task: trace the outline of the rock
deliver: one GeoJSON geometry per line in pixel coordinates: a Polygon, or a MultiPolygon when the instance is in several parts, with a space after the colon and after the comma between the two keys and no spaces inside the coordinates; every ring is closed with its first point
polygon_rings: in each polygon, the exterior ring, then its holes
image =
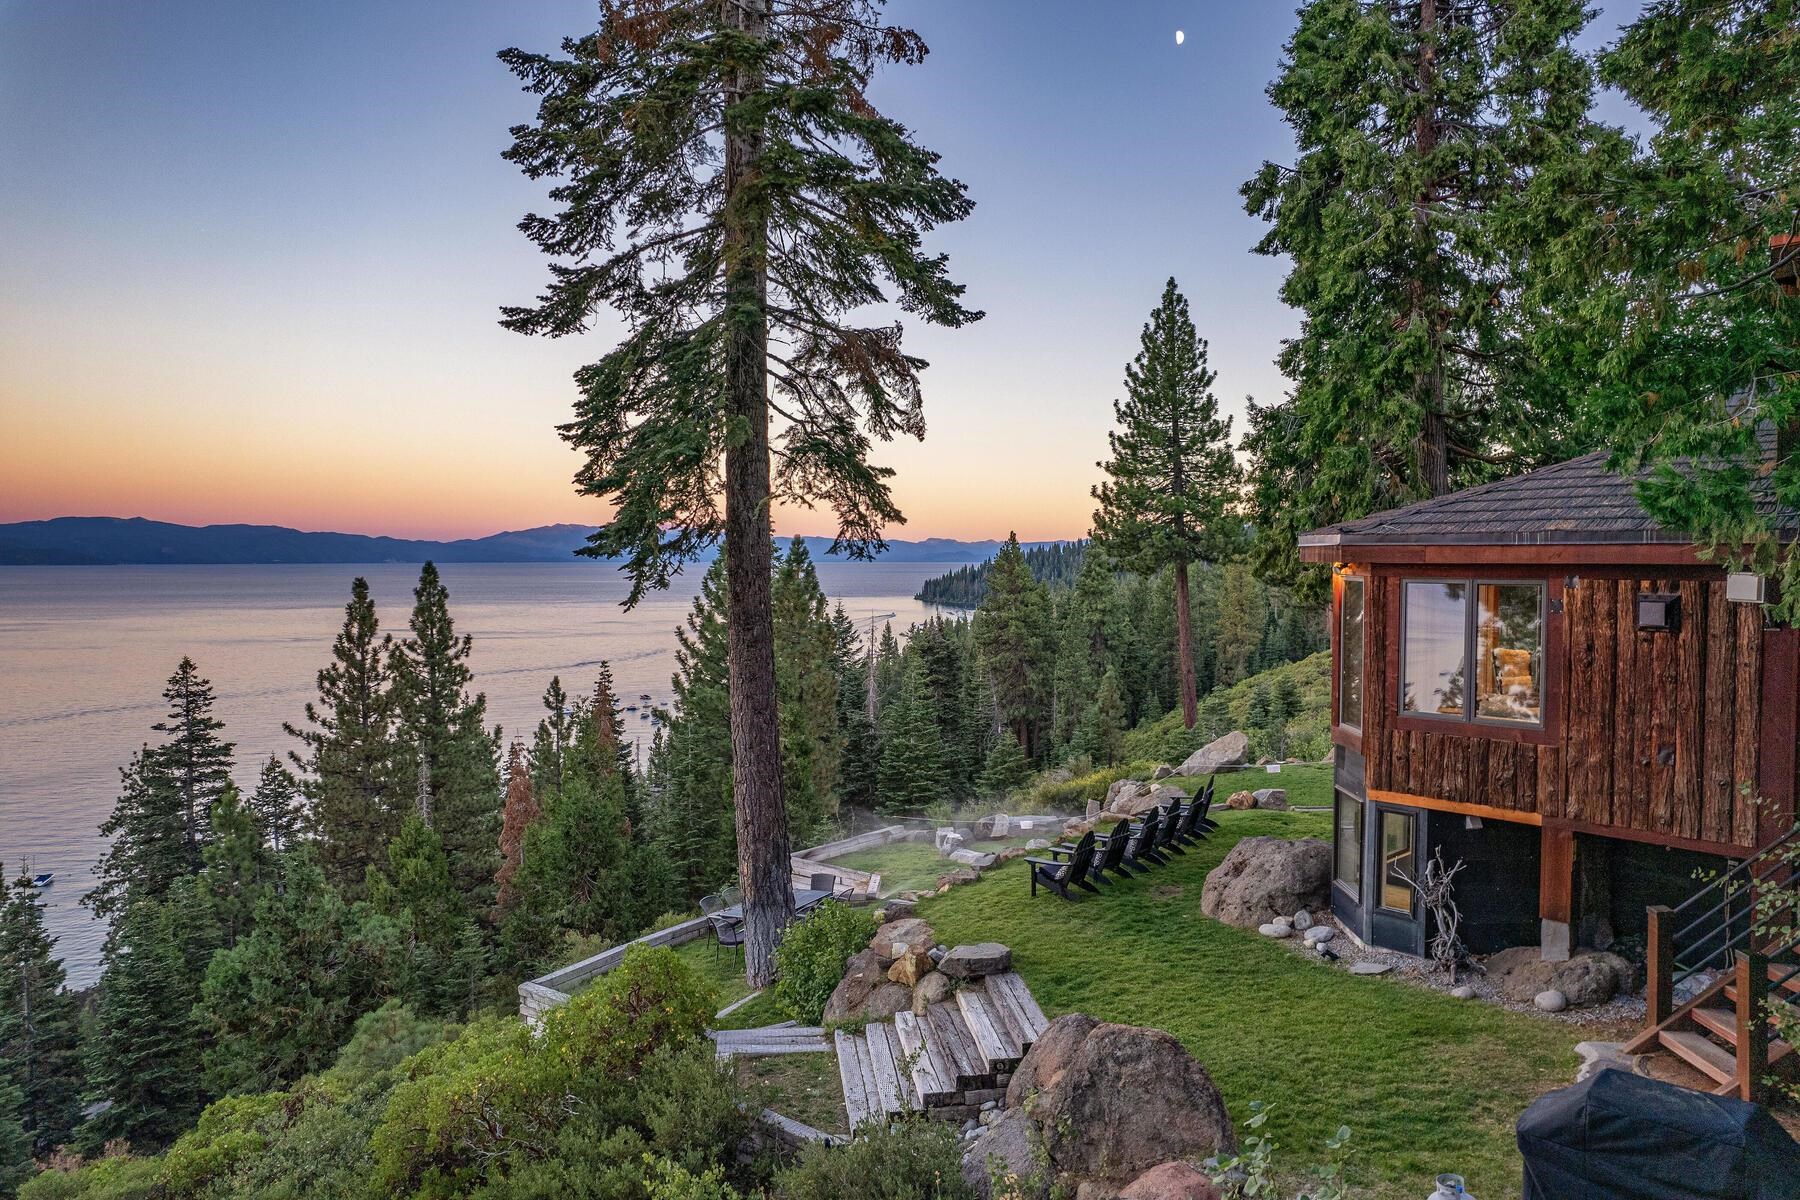
{"type": "Polygon", "coordinates": [[[879,927],[870,942],[870,947],[890,963],[899,956],[892,951],[895,944],[904,944],[908,949],[923,952],[929,949],[935,942],[935,935],[930,925],[921,919],[909,916],[887,922],[879,927]]]}
{"type": "Polygon", "coordinates": [[[1277,939],[1291,937],[1293,932],[1291,928],[1283,925],[1271,923],[1258,926],[1258,932],[1266,936],[1277,939]]]}
{"type": "Polygon", "coordinates": [[[1011,966],[1011,951],[1006,945],[990,942],[960,945],[952,948],[939,963],[939,969],[950,978],[971,979],[1008,971],[1011,966]]]}
{"type": "Polygon", "coordinates": [[[1326,908],[1331,864],[1331,844],[1317,839],[1288,839],[1262,836],[1241,839],[1204,881],[1200,906],[1204,914],[1236,927],[1250,929],[1301,909],[1326,908]]]}
{"type": "Polygon", "coordinates": [[[1212,774],[1227,766],[1243,764],[1248,753],[1249,740],[1246,734],[1240,731],[1233,731],[1197,750],[1174,770],[1174,774],[1187,776],[1212,774]]]}
{"type": "Polygon", "coordinates": [[[954,861],[979,871],[992,866],[996,860],[995,854],[987,852],[981,852],[959,848],[950,851],[948,857],[954,861]]]}
{"type": "Polygon", "coordinates": [[[1255,807],[1262,809],[1286,811],[1289,807],[1286,790],[1281,788],[1266,788],[1254,791],[1255,807]]]}
{"type": "Polygon", "coordinates": [[[1352,964],[1349,969],[1351,974],[1366,976],[1371,976],[1385,974],[1391,970],[1391,964],[1371,961],[1360,961],[1352,964]]]}
{"type": "Polygon", "coordinates": [[[1470,1000],[1476,997],[1475,989],[1471,986],[1467,985],[1463,985],[1452,989],[1449,993],[1453,998],[1464,1000],[1470,1000]]]}
{"type": "Polygon", "coordinates": [[[1140,816],[1156,808],[1166,807],[1171,801],[1186,802],[1190,797],[1184,789],[1168,785],[1154,785],[1144,784],[1137,791],[1128,795],[1122,795],[1108,808],[1120,815],[1132,817],[1140,816]]]}
{"type": "MultiPolygon", "coordinates": [[[[1102,810],[1102,802],[1097,798],[1088,800],[1086,805],[1084,814],[1085,820],[1091,822],[1099,815],[1102,810]]],[[[1065,833],[1067,828],[1065,825],[1065,833]]]]}
{"type": "Polygon", "coordinates": [[[1063,824],[1062,831],[1063,835],[1066,839],[1075,840],[1093,829],[1096,818],[1090,819],[1071,819],[1063,824]]]}
{"type": "Polygon", "coordinates": [[[1582,1060],[1575,1081],[1579,1083],[1605,1069],[1617,1069],[1640,1075],[1650,1076],[1644,1064],[1645,1056],[1623,1054],[1623,1043],[1583,1041],[1573,1047],[1582,1060]]]}
{"type": "Polygon", "coordinates": [[[983,839],[991,839],[1009,836],[1011,832],[1011,817],[1005,813],[993,813],[978,819],[974,823],[974,830],[977,837],[983,839]]]}
{"type": "Polygon", "coordinates": [[[994,1184],[997,1177],[1002,1187],[998,1195],[1021,1200],[1044,1200],[1048,1195],[1047,1172],[1041,1170],[1036,1128],[1023,1109],[1009,1109],[1001,1119],[985,1129],[964,1151],[961,1164],[964,1180],[977,1196],[990,1200],[996,1196],[994,1184]]]}
{"type": "Polygon", "coordinates": [[[1287,929],[1291,930],[1295,928],[1294,922],[1288,916],[1276,916],[1272,923],[1287,929]]]}
{"type": "Polygon", "coordinates": [[[1048,848],[1051,844],[1047,839],[1041,838],[1032,838],[1027,841],[1024,849],[1034,851],[1048,848]]]}
{"type": "Polygon", "coordinates": [[[1305,931],[1304,940],[1311,945],[1322,945],[1332,940],[1335,936],[1336,930],[1330,926],[1316,925],[1305,931]]]}
{"type": "Polygon", "coordinates": [[[1171,765],[1164,764],[1156,767],[1151,776],[1152,783],[1169,777],[1176,773],[1171,765]]]}
{"type": "MultiPolygon", "coordinates": [[[[996,864],[1003,864],[1028,855],[1034,852],[1027,846],[1012,846],[999,851],[995,857],[996,864]]],[[[1050,843],[1039,840],[1041,845],[1046,846],[1050,843]]]]}
{"type": "Polygon", "coordinates": [[[1256,807],[1255,797],[1252,792],[1241,790],[1232,793],[1227,799],[1226,804],[1227,808],[1234,810],[1248,810],[1256,807]]]}
{"type": "Polygon", "coordinates": [[[1292,922],[1293,927],[1297,930],[1304,932],[1312,928],[1316,922],[1309,911],[1304,908],[1295,913],[1292,922]]]}
{"type": "Polygon", "coordinates": [[[934,843],[940,854],[947,853],[948,848],[953,848],[962,844],[963,839],[953,826],[945,826],[936,828],[934,836],[934,843]]]}
{"type": "Polygon", "coordinates": [[[937,880],[937,891],[942,892],[953,886],[975,882],[980,879],[980,873],[970,867],[962,866],[940,875],[937,880]]]}
{"type": "Polygon", "coordinates": [[[1190,1163],[1177,1161],[1161,1164],[1142,1174],[1118,1193],[1118,1200],[1219,1200],[1220,1193],[1207,1176],[1190,1163]]]}
{"type": "Polygon", "coordinates": [[[916,905],[909,899],[898,897],[885,900],[882,906],[873,912],[878,925],[891,923],[913,917],[916,905]]]}
{"type": "Polygon", "coordinates": [[[1008,1108],[1020,1108],[1036,1092],[1054,1085],[1071,1061],[1087,1036],[1100,1023],[1083,1013],[1073,1013],[1054,1019],[1016,1067],[1007,1088],[1006,1101],[1008,1108]]]}
{"type": "Polygon", "coordinates": [[[949,978],[936,970],[932,970],[917,981],[912,990],[911,1008],[915,1015],[923,1016],[928,1006],[946,999],[951,995],[952,984],[949,978]]]}
{"type": "Polygon", "coordinates": [[[933,963],[927,954],[920,951],[908,950],[888,967],[887,978],[892,982],[904,985],[910,989],[927,975],[933,973],[933,963]]]}
{"type": "Polygon", "coordinates": [[[887,960],[872,948],[853,956],[847,961],[845,974],[826,1003],[823,1018],[826,1022],[840,1022],[861,1019],[881,1019],[908,1008],[912,997],[911,988],[887,980],[887,960]]]}
{"type": "Polygon", "coordinates": [[[1544,962],[1538,947],[1527,946],[1507,949],[1489,957],[1484,964],[1489,978],[1501,996],[1517,1004],[1533,1001],[1540,992],[1554,990],[1562,993],[1570,1007],[1586,1007],[1603,1003],[1617,994],[1634,992],[1638,985],[1636,968],[1624,958],[1609,952],[1583,950],[1560,962],[1544,962]]]}
{"type": "Polygon", "coordinates": [[[1221,1096],[1207,1072],[1172,1035],[1159,1030],[1102,1023],[1089,1031],[1053,1081],[1039,1087],[1030,1111],[1056,1174],[1118,1187],[1172,1158],[1197,1160],[1236,1149],[1234,1133],[1221,1096]]]}
{"type": "Polygon", "coordinates": [[[1140,781],[1128,779],[1120,779],[1112,782],[1107,789],[1103,810],[1111,810],[1116,800],[1123,794],[1134,794],[1143,785],[1140,781]]]}
{"type": "Polygon", "coordinates": [[[1565,994],[1559,990],[1553,989],[1548,989],[1537,994],[1534,998],[1535,1005],[1542,1011],[1553,1013],[1560,1012],[1568,1007],[1569,1001],[1565,994]]]}

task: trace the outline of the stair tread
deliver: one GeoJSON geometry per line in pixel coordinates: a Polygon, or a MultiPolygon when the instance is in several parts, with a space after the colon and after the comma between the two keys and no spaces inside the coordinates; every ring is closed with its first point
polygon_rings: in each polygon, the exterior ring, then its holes
{"type": "Polygon", "coordinates": [[[985,1065],[977,1051],[960,1012],[954,1004],[940,1001],[927,1007],[926,1019],[939,1034],[945,1048],[953,1062],[960,1087],[978,1086],[988,1079],[985,1065]]]}
{"type": "Polygon", "coordinates": [[[1737,1020],[1736,1013],[1733,1009],[1712,1007],[1700,1007],[1693,1010],[1690,1014],[1696,1023],[1735,1047],[1737,1034],[1736,1024],[1737,1020]]]}
{"type": "Polygon", "coordinates": [[[956,1002],[969,1029],[977,1050],[990,1073],[997,1073],[1015,1064],[1021,1055],[1020,1049],[995,1013],[985,992],[970,987],[956,992],[956,1002]]]}
{"type": "Polygon", "coordinates": [[[859,1056],[855,1042],[857,1036],[837,1030],[834,1034],[834,1044],[837,1051],[840,1079],[843,1089],[848,1127],[853,1131],[874,1112],[863,1062],[866,1058],[866,1050],[859,1056]]]}
{"type": "Polygon", "coordinates": [[[884,1024],[870,1024],[866,1030],[880,1107],[886,1113],[898,1114],[913,1109],[911,1098],[914,1090],[909,1079],[903,1087],[898,1061],[897,1046],[892,1039],[892,1027],[884,1024]]]}
{"type": "Polygon", "coordinates": [[[1659,1041],[1671,1051],[1720,1084],[1736,1078],[1736,1057],[1730,1050],[1717,1044],[1703,1034],[1693,1031],[1664,1029],[1659,1034],[1659,1041]]]}
{"type": "Polygon", "coordinates": [[[941,1060],[928,1039],[927,1030],[912,1012],[895,1013],[893,1027],[904,1057],[902,1064],[908,1071],[920,1106],[933,1104],[955,1093],[955,1081],[941,1068],[941,1060]]]}
{"type": "Polygon", "coordinates": [[[1014,998],[1030,1029],[1030,1040],[1034,1042],[1041,1037],[1049,1022],[1024,980],[1017,972],[1010,971],[995,976],[1014,998]]]}

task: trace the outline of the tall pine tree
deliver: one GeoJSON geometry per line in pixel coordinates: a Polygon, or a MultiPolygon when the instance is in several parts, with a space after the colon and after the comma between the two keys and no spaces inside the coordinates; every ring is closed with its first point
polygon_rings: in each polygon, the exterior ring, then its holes
{"type": "MultiPolygon", "coordinates": [[[[0,1087],[17,1087],[19,1104],[14,1114],[36,1154],[45,1155],[68,1140],[78,1115],[83,1082],[79,1034],[79,1012],[75,996],[65,988],[65,969],[53,953],[56,940],[47,935],[38,903],[27,879],[9,883],[0,867],[0,1087]]],[[[0,1172],[7,1165],[0,1149],[0,1172]]]]}
{"type": "Polygon", "coordinates": [[[881,468],[868,462],[871,437],[923,436],[917,359],[902,352],[899,325],[858,326],[845,314],[890,297],[926,320],[955,327],[980,315],[964,309],[942,259],[922,253],[921,232],[970,211],[962,185],[937,174],[936,159],[869,103],[866,85],[882,62],[918,63],[926,49],[915,33],[885,25],[873,0],[778,1],[648,0],[604,6],[598,30],[564,42],[562,58],[508,50],[501,57],[542,100],[536,124],[515,127],[507,156],[533,178],[554,178],[555,217],[528,216],[520,227],[558,262],[537,306],[505,310],[505,324],[518,332],[557,335],[583,330],[605,306],[622,314],[628,331],[619,348],[577,374],[582,396],[564,436],[588,455],[577,486],[615,504],[615,516],[588,548],[594,555],[626,555],[634,602],[723,534],[730,596],[730,673],[740,876],[746,894],[748,978],[759,986],[771,980],[773,947],[792,916],[771,597],[770,505],[778,499],[829,502],[839,521],[839,543],[856,555],[880,548],[883,525],[900,519],[881,468]]]}
{"type": "Polygon", "coordinates": [[[162,694],[170,714],[152,728],[167,735],[161,754],[162,765],[169,774],[182,804],[184,852],[190,871],[199,869],[202,850],[209,838],[212,806],[230,785],[233,745],[219,738],[224,723],[211,715],[216,699],[210,681],[200,676],[193,660],[184,655],[162,694]]]}
{"type": "Polygon", "coordinates": [[[943,759],[943,749],[921,669],[916,662],[907,672],[900,694],[883,714],[882,747],[878,773],[878,797],[881,808],[891,811],[917,811],[948,800],[948,778],[943,759]]]}
{"type": "Polygon", "coordinates": [[[262,841],[271,853],[279,854],[291,847],[303,818],[298,782],[277,757],[272,754],[262,768],[256,788],[248,803],[262,841]]]}
{"type": "Polygon", "coordinates": [[[990,683],[999,719],[1010,729],[1029,759],[1040,755],[1044,708],[1050,687],[1051,613],[1046,588],[1034,578],[1024,560],[1016,535],[1012,533],[993,561],[988,578],[988,591],[977,613],[974,629],[983,671],[990,683]]]}

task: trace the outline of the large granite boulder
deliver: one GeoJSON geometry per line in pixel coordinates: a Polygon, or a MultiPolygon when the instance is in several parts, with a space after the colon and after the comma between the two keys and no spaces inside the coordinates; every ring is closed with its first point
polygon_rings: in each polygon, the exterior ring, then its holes
{"type": "Polygon", "coordinates": [[[924,1016],[929,1005],[948,999],[952,993],[952,981],[940,972],[934,970],[924,976],[913,986],[911,1004],[913,1013],[918,1016],[924,1016]]]}
{"type": "Polygon", "coordinates": [[[1140,784],[1135,791],[1121,794],[1108,806],[1108,810],[1123,816],[1138,817],[1155,808],[1167,807],[1171,800],[1184,803],[1190,799],[1189,793],[1178,787],[1159,784],[1140,784]]]}
{"type": "Polygon", "coordinates": [[[1201,899],[1202,913],[1228,924],[1251,930],[1302,909],[1315,910],[1327,908],[1331,860],[1331,845],[1319,839],[1287,839],[1270,836],[1242,838],[1204,881],[1201,899]]]}
{"type": "Polygon", "coordinates": [[[1233,731],[1197,750],[1175,769],[1175,774],[1187,776],[1212,774],[1228,766],[1242,765],[1246,760],[1249,749],[1248,735],[1240,731],[1233,731]]]}
{"type": "Polygon", "coordinates": [[[1289,810],[1286,790],[1281,788],[1266,788],[1257,790],[1253,793],[1256,807],[1260,809],[1277,810],[1289,810]]]}
{"type": "Polygon", "coordinates": [[[860,1019],[879,1020],[911,1007],[912,989],[887,979],[888,960],[874,949],[865,949],[847,960],[845,974],[827,1001],[823,1014],[825,1022],[840,1022],[860,1019]]]}
{"type": "Polygon", "coordinates": [[[961,1166],[963,1176],[970,1189],[983,1200],[1003,1197],[1007,1200],[1045,1200],[1049,1194],[1048,1172],[1043,1169],[1041,1146],[1036,1126],[1023,1110],[1013,1108],[989,1127],[964,1151],[961,1166]]]}
{"type": "Polygon", "coordinates": [[[938,964],[939,971],[954,979],[973,979],[1008,971],[1011,966],[1011,950],[1000,943],[983,942],[960,945],[949,950],[938,964]]]}
{"type": "Polygon", "coordinates": [[[1618,994],[1631,994],[1639,986],[1636,969],[1629,961],[1611,952],[1580,950],[1565,961],[1545,962],[1538,946],[1508,948],[1489,957],[1484,963],[1489,981],[1504,999],[1520,1003],[1533,1003],[1543,992],[1561,992],[1568,1007],[1587,1007],[1604,1003],[1618,994]]]}
{"type": "Polygon", "coordinates": [[[930,925],[921,919],[908,915],[882,924],[871,939],[869,947],[885,960],[890,962],[901,956],[893,949],[897,945],[904,945],[906,949],[923,953],[935,945],[935,935],[930,925]]]}
{"type": "Polygon", "coordinates": [[[1256,807],[1256,798],[1253,792],[1246,790],[1239,790],[1231,793],[1226,800],[1226,807],[1233,810],[1248,810],[1256,807]]]}
{"type": "Polygon", "coordinates": [[[1051,1022],[1014,1070],[1006,1095],[1006,1103],[1009,1108],[1023,1107],[1032,1094],[1054,1085],[1075,1056],[1082,1043],[1100,1022],[1083,1013],[1072,1013],[1057,1018],[1051,1022]]]}
{"type": "Polygon", "coordinates": [[[1172,1160],[1150,1169],[1120,1191],[1116,1200],[1220,1200],[1220,1193],[1207,1175],[1190,1163],[1172,1160]]]}
{"type": "Polygon", "coordinates": [[[1169,1034],[1161,1030],[1101,1023],[1087,1032],[1070,1054],[1060,1072],[1033,1071],[1040,1083],[1022,1109],[1036,1123],[1052,1168],[1059,1178],[1122,1187],[1152,1168],[1174,1159],[1200,1160],[1235,1150],[1236,1140],[1224,1102],[1206,1070],[1169,1034]]]}

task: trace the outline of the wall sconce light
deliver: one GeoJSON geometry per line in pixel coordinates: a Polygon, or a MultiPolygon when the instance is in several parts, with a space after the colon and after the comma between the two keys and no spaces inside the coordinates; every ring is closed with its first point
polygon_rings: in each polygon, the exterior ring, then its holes
{"type": "Polygon", "coordinates": [[[1726,576],[1726,597],[1729,601],[1748,604],[1765,605],[1773,600],[1771,582],[1765,577],[1752,572],[1732,572],[1726,576]]]}
{"type": "Polygon", "coordinates": [[[1643,592],[1638,594],[1636,601],[1637,628],[1641,632],[1675,632],[1679,627],[1680,614],[1679,593],[1643,592]]]}
{"type": "Polygon", "coordinates": [[[1483,828],[1483,818],[1473,815],[1467,815],[1465,818],[1465,829],[1472,830],[1478,830],[1483,828]]]}

